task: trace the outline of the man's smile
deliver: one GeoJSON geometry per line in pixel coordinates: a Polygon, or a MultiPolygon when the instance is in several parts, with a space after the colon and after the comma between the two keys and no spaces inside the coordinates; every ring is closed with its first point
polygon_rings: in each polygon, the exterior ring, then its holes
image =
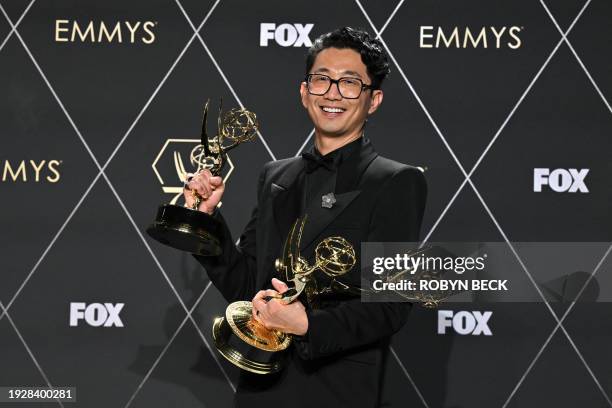
{"type": "Polygon", "coordinates": [[[322,111],[325,117],[332,118],[338,117],[339,116],[344,112],[347,110],[344,108],[333,106],[322,105],[320,108],[322,111]]]}

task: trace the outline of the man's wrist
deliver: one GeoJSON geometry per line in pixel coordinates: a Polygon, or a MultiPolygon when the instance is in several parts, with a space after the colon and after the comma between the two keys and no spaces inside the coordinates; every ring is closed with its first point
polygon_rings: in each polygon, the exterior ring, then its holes
{"type": "Polygon", "coordinates": [[[304,312],[299,320],[296,330],[293,334],[300,336],[304,336],[307,334],[308,328],[308,318],[306,313],[304,310],[304,312]]]}

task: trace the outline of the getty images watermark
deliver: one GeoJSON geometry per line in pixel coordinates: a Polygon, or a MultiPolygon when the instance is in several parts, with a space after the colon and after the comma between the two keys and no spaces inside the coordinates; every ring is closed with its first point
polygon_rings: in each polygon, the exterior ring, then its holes
{"type": "MultiPolygon", "coordinates": [[[[440,242],[421,244],[416,242],[392,243],[379,243],[367,242],[361,244],[361,282],[358,284],[363,302],[414,302],[436,307],[440,302],[473,302],[612,301],[611,273],[594,274],[596,266],[611,244],[603,242],[517,242],[509,244],[505,242],[440,242]]],[[[599,266],[603,269],[612,269],[612,260],[599,266]]]]}

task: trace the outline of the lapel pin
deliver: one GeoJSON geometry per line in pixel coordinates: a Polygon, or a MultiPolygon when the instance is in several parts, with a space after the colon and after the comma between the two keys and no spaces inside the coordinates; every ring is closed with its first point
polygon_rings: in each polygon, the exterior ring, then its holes
{"type": "Polygon", "coordinates": [[[332,208],[335,202],[336,204],[336,199],[333,192],[328,193],[322,196],[322,204],[321,204],[323,208],[332,208]]]}

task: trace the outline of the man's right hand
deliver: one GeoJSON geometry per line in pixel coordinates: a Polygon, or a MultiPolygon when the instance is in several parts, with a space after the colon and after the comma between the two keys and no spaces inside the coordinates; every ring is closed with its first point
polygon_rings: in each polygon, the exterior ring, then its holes
{"type": "Polygon", "coordinates": [[[209,170],[205,169],[194,174],[188,173],[186,175],[186,180],[190,180],[186,184],[183,192],[185,200],[185,207],[192,208],[195,202],[193,191],[197,192],[202,198],[202,200],[197,210],[211,214],[220,201],[224,191],[224,183],[222,177],[218,176],[213,176],[209,170]]]}

